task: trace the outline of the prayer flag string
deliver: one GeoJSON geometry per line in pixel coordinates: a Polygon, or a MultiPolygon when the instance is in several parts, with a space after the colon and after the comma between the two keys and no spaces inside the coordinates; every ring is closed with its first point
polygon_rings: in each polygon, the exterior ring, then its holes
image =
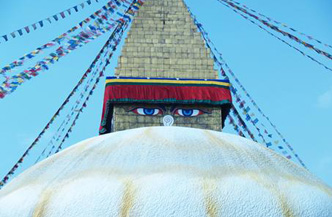
{"type": "MultiPolygon", "coordinates": [[[[209,39],[208,34],[204,29],[202,25],[198,22],[196,18],[187,6],[189,12],[194,20],[195,24],[201,33],[206,43],[206,45],[211,51],[212,56],[215,61],[221,68],[221,74],[226,77],[228,77],[228,74],[233,78],[234,82],[232,85],[232,89],[234,88],[233,92],[238,90],[233,85],[239,85],[240,89],[244,92],[246,97],[249,99],[252,104],[258,111],[268,122],[277,133],[301,165],[306,168],[305,164],[303,162],[300,158],[295,152],[295,151],[284,137],[276,127],[271,121],[263,112],[258,106],[257,104],[249,94],[234,73],[230,68],[222,56],[222,55],[216,48],[213,42],[209,39]],[[228,73],[222,68],[226,67],[228,73]]],[[[254,125],[258,124],[261,121],[257,118],[253,119],[255,114],[250,115],[246,114],[246,121],[254,125]]],[[[281,153],[290,160],[291,156],[287,154],[284,149],[280,144],[278,148],[283,151],[281,153]]],[[[239,107],[243,107],[246,103],[242,98],[242,100],[234,102],[239,104],[239,107]]],[[[264,127],[264,131],[271,139],[273,135],[269,133],[263,124],[262,123],[262,127],[264,127]]],[[[281,142],[279,140],[275,140],[273,144],[277,145],[281,142]]],[[[273,146],[271,142],[266,143],[267,147],[273,146]]],[[[259,133],[262,131],[257,127],[259,133]]],[[[233,121],[234,124],[234,118],[233,121]]]]}
{"type": "Polygon", "coordinates": [[[62,136],[62,134],[69,123],[75,112],[77,112],[78,107],[81,103],[81,101],[88,91],[90,85],[97,74],[102,64],[103,65],[105,61],[104,59],[106,55],[107,56],[108,56],[111,49],[113,52],[114,46],[111,42],[107,47],[106,51],[105,53],[103,49],[100,55],[104,58],[103,59],[98,59],[99,63],[97,67],[93,67],[93,63],[90,67],[91,68],[96,68],[93,72],[91,77],[93,78],[89,79],[87,83],[80,94],[79,95],[79,99],[75,101],[75,105],[74,105],[66,116],[66,118],[60,125],[56,131],[52,138],[39,156],[35,162],[36,163],[40,161],[42,157],[44,157],[46,152],[49,147],[51,147],[51,149],[47,157],[51,154],[55,147],[54,143],[59,141],[62,136]]]}
{"type": "Polygon", "coordinates": [[[307,48],[308,48],[315,51],[315,52],[324,56],[331,60],[332,60],[332,55],[327,52],[317,48],[311,44],[306,42],[299,38],[287,32],[280,29],[276,26],[261,18],[251,13],[247,10],[235,4],[228,0],[217,0],[222,3],[223,2],[233,8],[251,17],[260,22],[264,25],[275,31],[276,31],[289,38],[301,44],[307,48]]]}
{"type": "MultiPolygon", "coordinates": [[[[29,153],[37,144],[53,122],[57,116],[59,116],[60,112],[64,107],[70,100],[70,99],[74,94],[82,83],[87,77],[92,70],[92,69],[101,56],[101,55],[109,45],[116,34],[120,32],[120,37],[122,36],[124,31],[123,27],[127,28],[128,24],[132,19],[122,19],[122,21],[118,23],[117,27],[115,29],[109,39],[103,47],[100,52],[95,59],[78,83],[51,119],[42,131],[17,162],[5,176],[0,183],[0,190],[4,186],[13,175],[18,168],[23,162],[25,158],[29,153]]],[[[57,152],[60,150],[63,143],[69,136],[80,114],[86,106],[86,104],[96,87],[100,80],[100,77],[102,77],[106,66],[110,63],[108,58],[105,65],[101,71],[100,70],[99,76],[96,80],[95,84],[89,92],[88,96],[83,103],[81,108],[75,118],[72,124],[61,143],[57,150],[57,152]]],[[[143,0],[134,0],[126,12],[125,16],[131,16],[135,14],[139,8],[143,4],[143,0]]],[[[115,46],[112,47],[112,51],[114,51],[119,43],[121,38],[118,39],[120,40],[116,40],[115,46]]],[[[113,53],[111,53],[110,58],[111,58],[113,53]]]]}
{"type": "MultiPolygon", "coordinates": [[[[87,0],[83,2],[67,9],[48,17],[37,22],[19,29],[8,34],[2,35],[0,38],[0,44],[8,41],[12,38],[13,39],[17,37],[15,36],[22,36],[22,35],[30,33],[32,30],[36,30],[45,26],[44,24],[51,24],[59,20],[60,16],[63,20],[64,19],[69,16],[72,15],[72,12],[77,12],[83,9],[87,5],[91,5],[92,1],[93,0],[87,0]]],[[[99,2],[99,0],[95,0],[95,2],[99,2]]]]}
{"type": "Polygon", "coordinates": [[[227,117],[229,121],[229,125],[230,124],[232,125],[234,130],[236,131],[239,136],[244,137],[245,137],[244,133],[242,132],[238,125],[239,124],[236,124],[234,119],[232,115],[228,115],[227,117]]]}
{"type": "MultiPolygon", "coordinates": [[[[245,101],[243,100],[241,100],[241,98],[237,93],[234,88],[233,86],[231,89],[233,100],[235,97],[235,102],[239,104],[239,109],[243,110],[242,111],[242,113],[245,117],[245,120],[252,123],[256,130],[258,134],[258,135],[262,140],[263,144],[267,144],[267,143],[264,137],[260,132],[260,130],[257,126],[255,122],[258,122],[256,121],[251,120],[251,116],[248,113],[250,109],[249,107],[245,108],[245,101]]],[[[243,123],[240,122],[241,125],[246,123],[245,122],[241,117],[241,116],[234,106],[234,112],[233,110],[234,115],[239,117],[243,123]]],[[[253,140],[257,142],[258,141],[252,133],[248,135],[253,139],[253,140]]]]}
{"type": "MultiPolygon", "coordinates": [[[[235,124],[234,120],[237,119],[238,121],[239,122],[235,125],[238,127],[238,126],[242,127],[242,128],[248,135],[253,141],[258,142],[255,137],[254,135],[247,126],[245,122],[239,114],[235,107],[233,106],[230,111],[230,119],[232,119],[235,124]]],[[[238,131],[234,128],[239,134],[240,136],[245,137],[244,133],[242,131],[238,131]]]]}
{"type": "MultiPolygon", "coordinates": [[[[258,121],[259,122],[257,118],[253,120],[251,120],[251,116],[255,116],[252,112],[249,117],[248,111],[249,113],[250,108],[246,108],[244,107],[246,102],[240,98],[242,97],[237,93],[237,89],[233,87],[232,85],[230,89],[232,94],[232,98],[236,100],[234,101],[239,104],[239,109],[242,109],[245,116],[246,121],[251,121],[251,122],[255,127],[258,133],[258,136],[262,138],[262,142],[268,147],[271,146],[269,141],[267,142],[257,125],[258,121]]],[[[242,126],[252,140],[257,142],[258,141],[255,137],[253,133],[251,133],[243,120],[241,116],[237,111],[234,105],[230,113],[230,115],[231,115],[235,116],[230,120],[230,124],[234,125],[233,124],[235,119],[238,119],[238,125],[233,129],[241,136],[245,136],[245,135],[242,131],[238,131],[238,126],[242,126]]],[[[219,67],[222,76],[226,79],[228,79],[228,77],[224,69],[223,68],[223,64],[219,62],[218,58],[217,57],[214,52],[211,52],[211,54],[216,63],[219,67]]],[[[211,50],[214,49],[208,44],[207,43],[207,47],[211,50]]],[[[209,43],[213,44],[214,47],[213,41],[209,41],[209,43]]],[[[272,134],[268,133],[266,129],[267,135],[271,135],[272,134]]],[[[209,40],[208,37],[207,40],[209,40]]]]}
{"type": "MultiPolygon", "coordinates": [[[[57,153],[61,150],[62,150],[63,143],[68,139],[71,132],[72,132],[73,128],[76,124],[76,122],[83,111],[84,108],[87,107],[87,103],[89,99],[92,95],[95,89],[100,81],[101,77],[104,76],[104,72],[110,61],[109,61],[113,55],[113,53],[111,53],[105,65],[101,71],[100,72],[95,82],[95,83],[81,107],[70,127],[57,148],[55,152],[56,153],[57,153]]],[[[138,11],[139,7],[143,5],[144,1],[142,0],[135,1],[137,0],[135,0],[130,7],[126,12],[126,14],[130,13],[134,13],[134,14],[138,11]],[[135,11],[132,10],[134,9],[135,11]]],[[[120,41],[122,36],[128,25],[131,20],[127,20],[126,22],[122,23],[118,30],[119,36],[119,40],[115,43],[115,47],[114,50],[115,50],[120,41]]],[[[49,154],[50,155],[51,151],[49,154]]]]}
{"type": "MultiPolygon", "coordinates": [[[[119,2],[114,0],[111,0],[105,5],[103,7],[92,14],[67,31],[51,41],[39,47],[33,51],[25,55],[9,64],[5,66],[0,70],[0,74],[3,74],[8,71],[11,71],[17,67],[22,66],[26,60],[30,60],[38,55],[38,54],[47,49],[61,44],[67,43],[71,40],[78,40],[80,38],[84,31],[88,31],[91,29],[100,27],[100,19],[107,21],[108,17],[118,8],[119,2]],[[80,33],[74,36],[70,37],[70,34],[78,30],[82,30],[83,29],[80,33]],[[87,26],[88,22],[89,23],[93,21],[98,21],[94,23],[94,27],[87,26]]],[[[69,42],[73,45],[73,41],[69,42]]]]}
{"type": "Polygon", "coordinates": [[[314,37],[297,30],[291,27],[285,23],[283,22],[276,21],[276,20],[261,13],[248,7],[248,6],[242,4],[236,1],[232,0],[227,0],[230,2],[232,2],[260,16],[263,17],[269,21],[271,21],[276,24],[288,29],[303,36],[304,36],[310,40],[312,40],[316,42],[325,46],[326,47],[332,48],[332,45],[330,45],[326,43],[322,42],[322,41],[315,38],[314,37]]]}
{"type": "MultiPolygon", "coordinates": [[[[89,68],[84,74],[77,84],[73,89],[71,92],[60,107],[52,117],[45,127],[43,129],[36,139],[34,141],[28,148],[20,158],[18,161],[7,174],[2,180],[0,183],[0,187],[1,187],[8,182],[8,180],[14,173],[19,166],[19,165],[23,163],[24,159],[29,153],[37,144],[40,140],[41,138],[50,127],[63,109],[70,101],[71,97],[76,93],[78,89],[91,71],[91,69],[98,60],[99,59],[99,55],[97,55],[97,56],[89,68]]],[[[100,52],[102,54],[110,42],[109,40],[108,40],[100,52]]]]}
{"type": "Polygon", "coordinates": [[[313,61],[322,66],[326,69],[330,71],[332,71],[332,68],[329,67],[324,64],[311,56],[302,51],[284,40],[266,29],[264,27],[250,19],[246,16],[242,14],[238,11],[232,8],[228,5],[222,2],[220,3],[222,4],[233,11],[241,16],[253,24],[257,26],[261,29],[266,32],[270,35],[274,37],[280,41],[284,43],[293,49],[300,53],[304,56],[308,58],[313,61]]]}
{"type": "MultiPolygon", "coordinates": [[[[61,133],[63,133],[70,122],[75,112],[80,112],[80,109],[79,111],[77,106],[85,104],[81,102],[86,94],[86,93],[90,93],[89,88],[92,82],[95,78],[98,72],[103,71],[104,71],[105,66],[101,71],[100,68],[101,66],[110,61],[114,51],[115,51],[117,46],[120,42],[121,40],[121,36],[118,36],[118,38],[113,37],[112,42],[107,48],[107,50],[105,54],[104,53],[105,60],[101,60],[99,64],[94,71],[92,75],[92,77],[88,82],[81,93],[79,98],[75,103],[76,105],[71,108],[71,110],[67,116],[67,120],[64,126],[60,125],[60,126],[58,130],[59,132],[61,128],[61,132],[57,137],[57,138],[55,142],[58,142],[62,136],[61,133]]],[[[54,145],[52,140],[49,144],[49,145],[53,144],[52,148],[51,149],[48,153],[46,157],[46,158],[50,156],[55,148],[55,143],[54,145]]],[[[43,150],[43,151],[40,157],[42,157],[45,152],[47,147],[43,150]]],[[[115,33],[119,34],[119,31],[115,31],[115,33]]]]}
{"type": "MultiPolygon", "coordinates": [[[[87,30],[82,32],[78,35],[70,38],[70,40],[64,45],[57,48],[55,52],[51,53],[41,61],[38,61],[34,66],[27,69],[13,76],[7,77],[0,87],[0,98],[4,97],[10,93],[14,92],[21,84],[35,76],[39,75],[39,72],[44,71],[49,69],[49,65],[54,63],[74,50],[85,45],[86,44],[97,38],[101,35],[110,30],[119,22],[123,22],[126,17],[120,17],[115,21],[105,14],[103,15],[104,19],[98,18],[93,24],[89,25],[87,30]],[[113,22],[111,23],[107,20],[112,20],[113,22]]],[[[114,12],[114,10],[111,11],[114,12]]]]}

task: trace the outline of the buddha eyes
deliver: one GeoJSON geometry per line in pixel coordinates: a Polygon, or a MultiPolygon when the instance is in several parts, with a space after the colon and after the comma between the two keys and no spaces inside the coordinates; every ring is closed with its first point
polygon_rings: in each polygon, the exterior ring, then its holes
{"type": "Polygon", "coordinates": [[[174,114],[185,117],[195,117],[203,114],[206,113],[198,109],[183,109],[179,108],[174,110],[174,114]]]}
{"type": "Polygon", "coordinates": [[[162,110],[158,108],[136,108],[132,110],[131,111],[139,115],[148,116],[155,116],[161,114],[163,114],[162,110]]]}
{"type": "MultiPolygon", "coordinates": [[[[149,108],[140,107],[129,110],[133,112],[136,114],[144,116],[152,116],[163,115],[164,111],[160,108],[149,108]]],[[[207,112],[205,112],[199,109],[193,109],[187,108],[189,109],[181,108],[175,108],[172,113],[174,115],[176,115],[184,117],[195,117],[203,114],[207,112]]]]}

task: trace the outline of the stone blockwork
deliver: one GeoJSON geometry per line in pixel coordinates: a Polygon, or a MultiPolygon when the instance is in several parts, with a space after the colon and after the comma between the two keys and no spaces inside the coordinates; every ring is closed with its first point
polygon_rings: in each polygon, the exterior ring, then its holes
{"type": "MultiPolygon", "coordinates": [[[[146,0],[133,22],[125,42],[115,73],[116,76],[139,77],[189,78],[210,79],[217,79],[217,73],[214,69],[214,62],[210,55],[209,50],[205,47],[205,43],[197,29],[183,1],[181,0],[146,0]]],[[[113,116],[113,131],[118,131],[140,127],[155,126],[162,126],[162,116],[141,116],[128,111],[131,105],[115,105],[113,116]]],[[[189,118],[174,116],[175,121],[174,125],[222,131],[221,107],[210,107],[212,114],[205,114],[198,117],[191,117],[189,118]]],[[[196,108],[199,106],[191,105],[196,108]]],[[[147,107],[152,105],[143,105],[147,107]]]]}
{"type": "Polygon", "coordinates": [[[132,25],[125,42],[121,57],[119,59],[115,74],[119,76],[158,77],[216,79],[217,73],[214,69],[214,63],[209,51],[205,46],[200,34],[193,22],[182,0],[146,0],[146,2],[140,10],[132,25]]]}
{"type": "Polygon", "coordinates": [[[143,104],[131,105],[119,105],[114,108],[114,120],[113,131],[119,131],[123,130],[149,126],[163,126],[163,117],[166,115],[172,115],[174,118],[174,122],[173,126],[192,127],[196,128],[213,130],[218,131],[222,131],[221,116],[221,111],[220,107],[202,106],[188,105],[178,106],[176,107],[183,108],[188,108],[199,109],[206,113],[196,117],[185,117],[174,114],[171,110],[172,106],[164,106],[165,109],[162,114],[154,116],[144,116],[138,115],[131,111],[132,109],[137,108],[144,107],[155,108],[159,106],[155,105],[149,105],[143,104]]]}

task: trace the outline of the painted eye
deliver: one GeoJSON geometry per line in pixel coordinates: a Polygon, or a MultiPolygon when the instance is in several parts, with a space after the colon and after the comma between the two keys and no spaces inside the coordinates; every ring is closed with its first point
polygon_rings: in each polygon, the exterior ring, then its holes
{"type": "Polygon", "coordinates": [[[139,115],[148,116],[155,116],[159,114],[162,114],[162,110],[158,108],[136,108],[132,110],[131,111],[139,115]]]}
{"type": "Polygon", "coordinates": [[[187,117],[193,117],[201,115],[205,113],[205,112],[202,111],[198,109],[176,109],[174,113],[177,115],[187,117]]]}

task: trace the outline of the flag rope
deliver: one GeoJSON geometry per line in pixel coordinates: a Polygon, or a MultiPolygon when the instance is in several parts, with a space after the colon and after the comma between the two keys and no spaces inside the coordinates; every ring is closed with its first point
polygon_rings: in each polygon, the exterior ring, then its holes
{"type": "Polygon", "coordinates": [[[327,66],[323,63],[319,61],[311,56],[307,54],[301,50],[292,45],[283,39],[269,31],[265,28],[259,24],[250,19],[246,16],[242,14],[238,11],[232,8],[228,5],[223,3],[224,2],[219,2],[222,4],[233,11],[234,12],[241,16],[245,19],[252,23],[253,24],[257,26],[261,29],[266,32],[270,35],[274,37],[280,41],[284,43],[293,49],[300,53],[304,56],[308,58],[313,61],[322,66],[326,69],[330,71],[332,71],[332,68],[331,68],[327,66]]]}
{"type": "MultiPolygon", "coordinates": [[[[72,97],[79,87],[87,77],[92,70],[96,63],[100,58],[101,54],[107,49],[112,40],[117,33],[121,32],[119,40],[116,40],[115,46],[113,46],[112,51],[115,51],[116,48],[119,43],[124,31],[123,27],[127,28],[131,20],[130,16],[132,16],[138,11],[139,7],[143,4],[143,0],[133,0],[129,7],[127,9],[124,15],[130,19],[120,19],[118,24],[105,44],[88,69],[83,75],[82,77],[66,99],[41,132],[38,136],[19,159],[16,163],[0,182],[0,190],[4,186],[13,175],[20,165],[23,163],[24,159],[29,153],[37,144],[53,122],[57,116],[59,116],[60,112],[64,107],[69,102],[71,97],[72,97]]],[[[109,60],[113,55],[113,52],[109,55],[109,59],[107,60],[105,65],[99,74],[94,85],[93,86],[79,111],[76,116],[72,124],[57,149],[56,154],[62,147],[62,145],[69,136],[72,130],[75,125],[78,118],[79,118],[80,114],[86,106],[87,101],[89,100],[101,78],[102,77],[107,65],[110,63],[109,60]]]]}
{"type": "MultiPolygon", "coordinates": [[[[84,105],[84,103],[81,103],[81,101],[86,93],[91,93],[91,91],[88,91],[88,88],[94,79],[98,72],[98,71],[102,71],[103,72],[107,66],[107,65],[102,68],[104,69],[99,70],[99,66],[100,68],[106,61],[106,63],[109,62],[112,56],[114,51],[115,51],[118,44],[120,43],[121,37],[120,37],[114,41],[114,45],[112,44],[111,43],[109,47],[108,45],[107,51],[104,56],[107,56],[106,60],[100,62],[100,65],[98,66],[98,70],[97,68],[92,75],[92,77],[84,89],[84,94],[82,93],[81,92],[79,101],[80,102],[76,101],[76,106],[74,107],[72,107],[68,120],[66,122],[64,127],[63,127],[61,132],[64,132],[65,129],[71,120],[72,116],[74,113],[73,111],[77,110],[79,105],[84,105]]],[[[46,158],[50,156],[55,148],[55,145],[53,145],[51,149],[47,155],[46,158]]],[[[59,135],[58,136],[56,142],[58,142],[62,136],[61,134],[59,135]]],[[[118,33],[120,31],[115,31],[115,33],[118,33]]],[[[81,110],[76,111],[79,112],[81,112],[81,110]]],[[[64,138],[65,138],[67,134],[63,137],[64,138]]]]}
{"type": "Polygon", "coordinates": [[[227,1],[232,2],[244,8],[249,10],[259,16],[263,17],[269,21],[271,21],[276,24],[288,29],[305,37],[309,39],[310,40],[312,40],[327,47],[332,48],[332,45],[330,45],[307,34],[297,30],[296,29],[291,27],[287,24],[283,22],[276,21],[276,20],[261,13],[256,10],[254,10],[245,5],[233,0],[229,0],[227,1]]]}
{"type": "Polygon", "coordinates": [[[232,115],[228,115],[227,118],[229,121],[229,125],[230,123],[233,127],[233,128],[238,135],[242,137],[245,137],[244,133],[239,128],[238,124],[236,124],[234,119],[232,115]]]}
{"type": "MultiPolygon", "coordinates": [[[[5,66],[0,70],[0,74],[4,74],[5,72],[10,71],[16,68],[17,67],[22,66],[26,60],[30,60],[46,49],[48,49],[57,45],[63,44],[65,42],[79,38],[79,34],[80,35],[85,31],[87,31],[92,27],[86,26],[89,22],[96,20],[98,21],[101,18],[105,20],[105,19],[109,10],[112,14],[118,8],[118,4],[115,4],[115,0],[111,0],[100,9],[96,11],[91,15],[86,18],[73,27],[68,30],[64,33],[57,37],[51,41],[37,48],[31,52],[24,55],[18,59],[9,64],[5,66]],[[86,27],[80,33],[74,36],[69,38],[69,34],[70,34],[78,30],[79,29],[83,29],[81,28],[86,27]]],[[[97,23],[96,23],[95,27],[98,27],[97,23]]]]}
{"type": "MultiPolygon", "coordinates": [[[[16,38],[16,36],[21,36],[25,34],[29,34],[32,30],[36,30],[45,26],[43,25],[48,22],[50,24],[52,24],[52,21],[58,21],[60,17],[64,19],[72,14],[73,11],[77,12],[80,10],[84,9],[86,5],[90,5],[92,4],[92,0],[87,0],[83,2],[67,9],[48,17],[39,21],[35,23],[31,24],[7,34],[1,36],[2,40],[0,43],[6,42],[10,40],[10,37],[7,36],[11,36],[12,39],[16,38]]],[[[94,0],[95,2],[99,2],[99,0],[94,0]]]]}
{"type": "MultiPolygon", "coordinates": [[[[82,77],[76,85],[68,96],[64,101],[60,107],[55,113],[50,120],[46,125],[41,132],[33,142],[23,154],[19,159],[17,162],[5,176],[0,183],[0,188],[5,184],[7,183],[10,177],[10,176],[14,175],[14,173],[17,169],[19,165],[23,163],[24,159],[35,146],[37,145],[41,138],[50,127],[53,123],[55,119],[59,116],[64,107],[69,103],[70,99],[76,92],[91,71],[91,66],[92,66],[98,61],[99,55],[97,55],[93,62],[90,66],[88,70],[84,73],[82,77]]],[[[110,42],[109,40],[108,40],[101,50],[100,53],[104,52],[107,46],[110,42]]]]}
{"type": "MultiPolygon", "coordinates": [[[[117,20],[112,23],[109,22],[99,18],[98,21],[99,21],[96,25],[100,26],[100,24],[105,22],[108,25],[105,27],[96,28],[90,25],[89,31],[85,32],[79,37],[75,40],[70,40],[65,46],[61,46],[57,49],[55,53],[51,53],[41,61],[37,62],[34,67],[31,67],[13,76],[9,77],[4,81],[0,87],[0,98],[3,98],[10,93],[14,92],[17,88],[19,86],[26,81],[38,75],[40,71],[49,70],[49,64],[53,64],[58,61],[60,58],[65,56],[74,50],[85,45],[85,44],[90,42],[106,32],[107,31],[112,30],[116,23],[128,18],[121,15],[117,20]]],[[[105,15],[105,20],[109,19],[109,17],[105,15]]],[[[114,11],[112,9],[112,14],[114,11]]]]}
{"type": "MultiPolygon", "coordinates": [[[[88,91],[88,89],[93,80],[102,64],[104,63],[104,59],[99,59],[98,61],[100,62],[92,74],[91,78],[87,83],[80,94],[80,98],[79,99],[75,101],[75,105],[73,105],[66,117],[60,125],[53,136],[35,162],[35,163],[39,162],[44,155],[45,155],[46,151],[49,147],[52,147],[50,153],[55,148],[54,143],[54,139],[57,143],[62,136],[62,134],[69,123],[73,115],[77,109],[83,98],[88,91]]],[[[108,54],[110,49],[113,45],[110,43],[107,47],[105,54],[103,56],[104,51],[102,50],[101,55],[104,58],[108,54]]],[[[88,68],[92,68],[92,64],[91,66],[88,68]]]]}
{"type": "MultiPolygon", "coordinates": [[[[87,103],[90,97],[93,93],[95,89],[100,81],[100,78],[104,76],[104,72],[106,67],[108,66],[110,62],[109,60],[112,58],[113,54],[114,53],[111,53],[108,58],[105,65],[101,71],[100,72],[96,80],[94,85],[88,95],[80,109],[71,125],[66,134],[57,148],[55,153],[57,153],[61,150],[64,143],[69,136],[72,131],[73,127],[76,125],[76,121],[77,121],[80,115],[80,113],[82,113],[84,108],[87,106],[87,103]]],[[[125,30],[127,29],[129,22],[125,21],[127,22],[122,23],[118,30],[119,34],[119,38],[115,44],[115,46],[114,50],[115,50],[121,39],[125,30]]],[[[130,8],[134,7],[137,8],[136,11],[136,13],[139,8],[139,7],[143,5],[144,1],[145,0],[137,0],[139,1],[134,0],[130,7],[128,9],[126,13],[128,13],[128,11],[133,10],[130,8]]]]}
{"type": "Polygon", "coordinates": [[[244,8],[241,7],[236,5],[230,1],[228,0],[217,0],[217,1],[226,3],[227,4],[233,8],[251,17],[260,22],[264,25],[275,31],[276,31],[289,38],[301,44],[307,48],[314,50],[315,52],[324,56],[331,60],[332,60],[332,55],[327,52],[317,48],[314,46],[293,35],[287,32],[280,29],[276,26],[261,18],[251,13],[244,8]]]}
{"type": "MultiPolygon", "coordinates": [[[[240,89],[245,93],[246,97],[248,97],[250,101],[258,111],[268,122],[280,137],[301,165],[305,168],[307,167],[305,165],[299,156],[295,153],[295,151],[292,147],[280,132],[275,125],[271,122],[270,118],[263,113],[263,112],[258,106],[254,99],[251,97],[237,77],[228,65],[222,56],[223,55],[219,52],[214,44],[209,38],[208,34],[204,29],[201,23],[199,23],[194,15],[191,11],[189,7],[187,7],[190,14],[193,19],[195,24],[202,35],[207,47],[209,48],[213,57],[213,58],[221,68],[221,74],[224,76],[228,77],[227,73],[226,72],[223,68],[224,65],[226,67],[229,74],[234,79],[234,83],[231,84],[233,88],[235,84],[239,85],[240,89]]],[[[258,123],[258,119],[253,120],[255,121],[248,122],[254,125],[258,123]]],[[[290,159],[290,156],[284,156],[289,159],[290,159]]],[[[278,149],[284,149],[284,148],[280,146],[281,148],[278,149]]],[[[286,155],[286,152],[281,154],[286,155]]],[[[267,143],[267,147],[269,147],[267,143]]],[[[266,128],[265,131],[267,131],[266,128]]]]}
{"type": "MultiPolygon", "coordinates": [[[[234,106],[233,105],[230,111],[229,116],[230,120],[232,120],[235,124],[234,120],[236,119],[238,120],[238,124],[237,122],[236,126],[241,126],[242,128],[248,135],[253,141],[258,142],[254,135],[247,126],[245,122],[240,115],[234,106]]],[[[239,135],[245,137],[246,137],[244,133],[242,131],[238,131],[239,135]]],[[[234,129],[237,131],[235,128],[234,129]]]]}

